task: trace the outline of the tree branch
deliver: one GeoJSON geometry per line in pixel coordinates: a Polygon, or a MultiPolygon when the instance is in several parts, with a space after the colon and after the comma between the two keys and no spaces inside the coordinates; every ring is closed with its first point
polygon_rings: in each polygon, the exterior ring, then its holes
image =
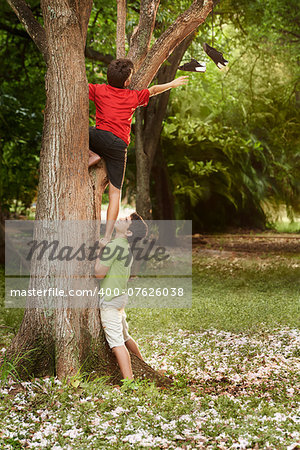
{"type": "MultiPolygon", "coordinates": [[[[86,58],[90,59],[90,60],[104,63],[105,65],[109,65],[109,64],[114,58],[112,55],[108,54],[104,54],[93,49],[89,47],[85,47],[85,54],[86,58]]],[[[14,28],[10,26],[0,22],[0,30],[2,30],[6,31],[11,34],[29,40],[31,39],[27,32],[23,30],[16,28],[14,28]]]]}
{"type": "Polygon", "coordinates": [[[126,0],[117,0],[117,21],[116,42],[116,57],[119,58],[125,58],[126,53],[125,50],[125,39],[126,35],[125,31],[126,25],[126,0]]]}
{"type": "Polygon", "coordinates": [[[114,58],[112,55],[108,54],[104,54],[93,49],[89,47],[86,47],[85,50],[85,56],[89,59],[93,60],[94,61],[102,62],[107,65],[111,64],[110,63],[114,58]]]}
{"type": "Polygon", "coordinates": [[[130,42],[130,49],[128,53],[128,58],[134,61],[135,68],[136,72],[140,67],[142,63],[148,52],[153,31],[155,24],[156,15],[160,0],[141,0],[139,24],[132,34],[130,42]]]}
{"type": "Polygon", "coordinates": [[[206,18],[211,11],[213,6],[213,0],[195,0],[189,9],[179,16],[175,22],[160,36],[153,45],[144,60],[140,69],[133,78],[131,85],[132,88],[139,89],[147,87],[152,80],[162,64],[179,44],[191,33],[197,29],[206,19],[206,18]]]}
{"type": "Polygon", "coordinates": [[[274,28],[274,30],[279,32],[283,34],[288,34],[293,36],[299,39],[300,39],[300,34],[284,29],[277,29],[276,27],[272,27],[273,30],[274,28]]]}
{"type": "Polygon", "coordinates": [[[6,31],[11,34],[18,36],[19,36],[26,39],[30,39],[30,37],[26,31],[18,29],[19,28],[14,28],[10,26],[0,22],[0,29],[6,31]]]}
{"type": "Polygon", "coordinates": [[[44,59],[46,60],[48,55],[47,46],[46,34],[44,29],[35,18],[31,10],[27,4],[25,0],[6,0],[16,14],[18,18],[25,28],[27,32],[33,40],[36,45],[43,55],[44,59]]]}
{"type": "Polygon", "coordinates": [[[91,11],[93,2],[92,0],[68,0],[69,2],[70,7],[73,7],[76,11],[77,16],[79,21],[82,33],[82,37],[85,46],[87,31],[88,25],[91,11]]]}

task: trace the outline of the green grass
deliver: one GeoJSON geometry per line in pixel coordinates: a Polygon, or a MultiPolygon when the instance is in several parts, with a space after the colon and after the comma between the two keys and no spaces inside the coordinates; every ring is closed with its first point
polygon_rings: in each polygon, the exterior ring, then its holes
{"type": "Polygon", "coordinates": [[[4,267],[0,265],[0,347],[7,346],[13,335],[17,331],[22,319],[25,311],[21,309],[5,308],[5,288],[4,267]]]}
{"type": "Polygon", "coordinates": [[[137,330],[141,330],[145,333],[159,332],[163,330],[173,330],[178,328],[196,331],[212,327],[222,330],[237,332],[255,330],[259,327],[273,328],[279,325],[294,327],[300,327],[300,264],[298,256],[290,256],[274,259],[274,256],[267,257],[263,255],[259,258],[238,258],[234,261],[230,258],[215,258],[200,255],[195,256],[193,262],[193,307],[178,309],[128,309],[128,317],[134,324],[137,330]]]}

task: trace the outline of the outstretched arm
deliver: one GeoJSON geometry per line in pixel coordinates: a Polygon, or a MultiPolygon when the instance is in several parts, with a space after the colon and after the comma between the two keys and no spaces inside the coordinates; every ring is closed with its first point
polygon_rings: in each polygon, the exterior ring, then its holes
{"type": "Polygon", "coordinates": [[[172,88],[178,87],[184,85],[188,83],[188,76],[182,76],[168,83],[152,86],[149,88],[150,96],[154,96],[166,91],[172,88]]]}

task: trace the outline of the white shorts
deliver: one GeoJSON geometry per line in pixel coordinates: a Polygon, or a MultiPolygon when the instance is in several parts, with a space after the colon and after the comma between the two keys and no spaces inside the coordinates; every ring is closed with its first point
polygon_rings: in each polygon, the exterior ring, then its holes
{"type": "Polygon", "coordinates": [[[123,296],[116,297],[106,303],[104,296],[100,300],[100,309],[101,321],[104,332],[110,348],[118,346],[122,346],[127,340],[132,339],[128,332],[128,324],[126,320],[125,306],[128,301],[128,295],[121,295],[123,296]]]}

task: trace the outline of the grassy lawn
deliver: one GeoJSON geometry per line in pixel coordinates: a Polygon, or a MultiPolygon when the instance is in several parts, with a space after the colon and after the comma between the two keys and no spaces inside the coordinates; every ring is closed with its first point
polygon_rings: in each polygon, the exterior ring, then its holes
{"type": "MultiPolygon", "coordinates": [[[[300,336],[299,327],[300,257],[293,254],[240,254],[232,252],[200,251],[196,247],[193,260],[193,307],[184,309],[128,309],[127,315],[131,333],[139,344],[147,362],[171,376],[174,380],[172,390],[160,389],[153,384],[140,381],[137,389],[132,391],[106,384],[104,379],[91,382],[78,377],[79,385],[50,378],[20,384],[4,378],[0,387],[0,448],[91,449],[167,448],[178,449],[207,448],[211,449],[244,448],[295,449],[300,440],[299,378],[300,336]]],[[[22,315],[22,311],[6,310],[2,305],[1,326],[17,327],[22,315]]],[[[1,346],[4,350],[13,335],[13,329],[0,327],[1,346]]]]}
{"type": "Polygon", "coordinates": [[[273,328],[279,326],[299,327],[300,323],[299,313],[300,274],[300,256],[288,255],[286,257],[273,255],[269,257],[265,255],[246,257],[217,254],[208,255],[196,252],[193,259],[193,309],[155,310],[143,310],[139,313],[129,311],[137,330],[143,330],[143,333],[159,332],[165,330],[175,330],[180,328],[195,332],[212,327],[233,332],[255,332],[264,328],[273,328]]]}

